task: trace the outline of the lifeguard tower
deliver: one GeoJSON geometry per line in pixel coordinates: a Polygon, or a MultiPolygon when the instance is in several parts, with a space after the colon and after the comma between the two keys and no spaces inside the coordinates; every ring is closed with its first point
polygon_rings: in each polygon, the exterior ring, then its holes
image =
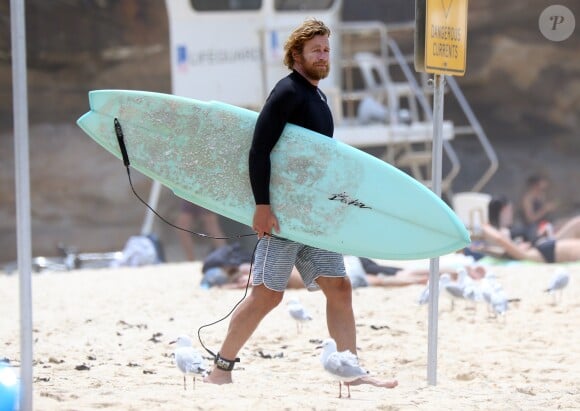
{"type": "MultiPolygon", "coordinates": [[[[202,100],[217,100],[259,111],[270,90],[279,79],[289,72],[282,62],[284,42],[291,30],[307,18],[314,17],[324,21],[331,29],[331,75],[319,84],[328,96],[335,121],[335,138],[361,149],[376,151],[381,158],[406,171],[425,184],[430,184],[431,143],[433,131],[429,79],[413,70],[413,51],[402,51],[394,37],[407,36],[413,39],[414,15],[395,23],[341,21],[342,0],[166,0],[170,33],[172,89],[174,94],[202,100]]],[[[443,129],[445,164],[442,185],[443,192],[450,196],[453,190],[453,181],[460,171],[461,165],[452,143],[460,135],[472,134],[476,137],[489,161],[488,169],[469,172],[480,176],[466,191],[480,191],[497,169],[497,158],[480,124],[454,79],[449,77],[447,95],[454,98],[464,114],[465,125],[444,121],[443,129]]]]}

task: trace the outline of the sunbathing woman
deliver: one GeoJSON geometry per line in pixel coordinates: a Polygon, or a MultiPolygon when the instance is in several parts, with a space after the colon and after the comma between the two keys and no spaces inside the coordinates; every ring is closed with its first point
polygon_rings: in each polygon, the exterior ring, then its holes
{"type": "Polygon", "coordinates": [[[490,223],[483,226],[484,238],[502,248],[509,257],[519,260],[525,260],[548,263],[555,263],[580,261],[580,218],[576,217],[563,226],[553,237],[542,237],[536,240],[533,244],[528,242],[517,242],[512,239],[513,233],[506,231],[507,227],[512,218],[512,206],[505,198],[495,198],[490,202],[489,211],[489,217],[490,223]]]}

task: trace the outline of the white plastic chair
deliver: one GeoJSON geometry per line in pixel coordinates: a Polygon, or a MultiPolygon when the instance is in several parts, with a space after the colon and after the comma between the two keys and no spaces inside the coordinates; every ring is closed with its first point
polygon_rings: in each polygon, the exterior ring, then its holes
{"type": "Polygon", "coordinates": [[[386,95],[386,103],[388,107],[389,120],[391,124],[397,124],[399,121],[399,116],[405,111],[400,108],[400,99],[407,99],[408,103],[410,119],[413,123],[419,121],[417,101],[411,86],[406,82],[393,82],[384,61],[378,55],[368,52],[359,52],[354,54],[354,59],[360,69],[366,88],[376,95],[382,96],[386,95]]]}
{"type": "Polygon", "coordinates": [[[490,194],[475,192],[464,192],[455,194],[452,198],[452,207],[459,218],[470,231],[481,227],[481,224],[488,223],[488,206],[492,197],[490,194]]]}

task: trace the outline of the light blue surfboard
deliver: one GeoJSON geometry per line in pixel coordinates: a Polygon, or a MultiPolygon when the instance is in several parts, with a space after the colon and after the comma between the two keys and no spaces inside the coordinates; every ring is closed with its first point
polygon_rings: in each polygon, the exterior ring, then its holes
{"type": "MultiPolygon", "coordinates": [[[[346,144],[289,123],[272,153],[271,202],[281,228],[279,236],[313,246],[345,254],[384,259],[415,259],[435,257],[463,248],[470,241],[468,232],[452,210],[434,193],[408,175],[380,160],[346,144]]],[[[120,159],[121,154],[113,120],[119,120],[131,166],[171,189],[176,195],[236,221],[251,226],[255,206],[248,175],[248,154],[258,113],[216,101],[204,102],[176,96],[150,92],[119,90],[97,90],[89,93],[90,110],[76,122],[94,140],[120,159]]]]}

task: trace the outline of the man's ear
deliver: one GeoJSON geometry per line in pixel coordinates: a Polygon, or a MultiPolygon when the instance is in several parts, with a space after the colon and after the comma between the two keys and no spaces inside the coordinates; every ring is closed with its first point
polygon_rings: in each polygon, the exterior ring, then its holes
{"type": "Polygon", "coordinates": [[[299,62],[299,64],[302,60],[301,57],[301,53],[297,52],[299,51],[294,50],[293,52],[292,50],[292,55],[295,62],[299,62]]]}

